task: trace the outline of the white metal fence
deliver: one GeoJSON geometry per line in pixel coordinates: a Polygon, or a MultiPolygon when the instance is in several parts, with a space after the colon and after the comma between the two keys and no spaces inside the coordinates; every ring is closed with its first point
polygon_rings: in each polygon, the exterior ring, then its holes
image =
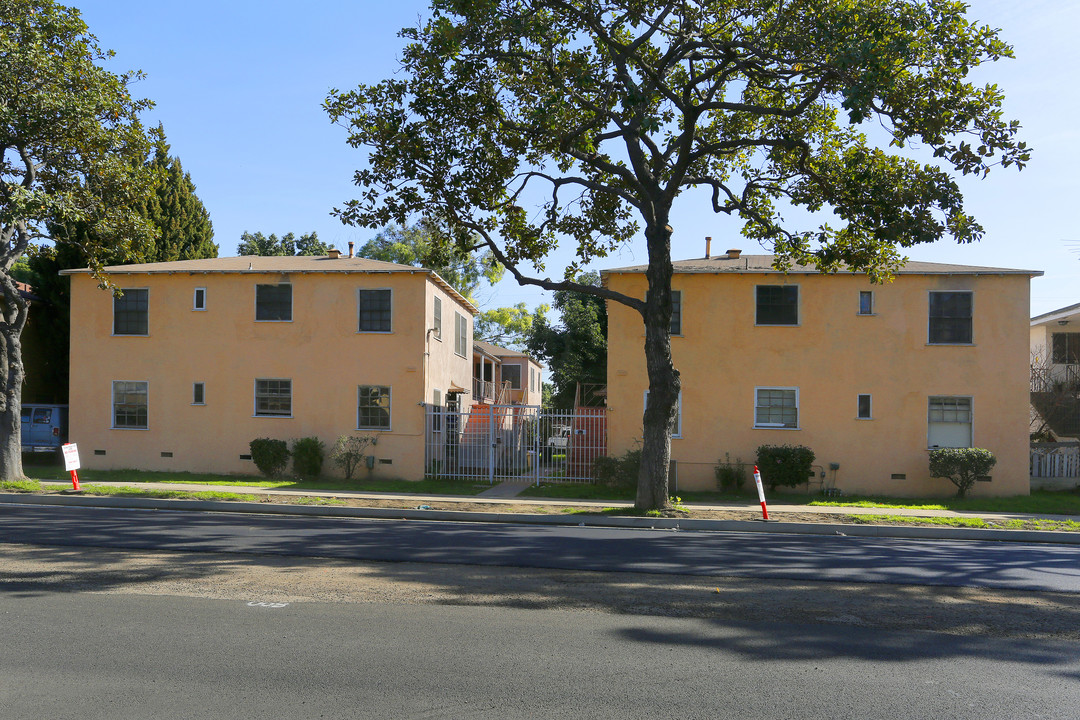
{"type": "Polygon", "coordinates": [[[513,479],[541,482],[591,482],[593,478],[593,461],[607,452],[606,408],[580,408],[574,411],[548,410],[536,406],[479,404],[463,412],[432,405],[426,405],[425,467],[427,475],[434,478],[477,479],[492,482],[513,479]]]}
{"type": "Polygon", "coordinates": [[[1080,477],[1080,446],[1074,443],[1040,443],[1040,446],[1031,446],[1030,461],[1031,478],[1040,478],[1080,477]]]}

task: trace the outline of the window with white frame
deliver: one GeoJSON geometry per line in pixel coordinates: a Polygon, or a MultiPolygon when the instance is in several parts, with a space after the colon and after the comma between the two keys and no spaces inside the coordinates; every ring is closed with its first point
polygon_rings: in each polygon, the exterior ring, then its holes
{"type": "Polygon", "coordinates": [[[205,385],[201,382],[193,383],[192,405],[205,405],[205,385]]]}
{"type": "Polygon", "coordinates": [[[391,388],[387,386],[361,385],[358,388],[358,398],[357,429],[389,430],[391,426],[391,388]]]}
{"type": "Polygon", "coordinates": [[[521,365],[505,364],[501,366],[501,377],[503,382],[509,381],[512,389],[521,390],[521,365]]]}
{"type": "Polygon", "coordinates": [[[255,416],[262,417],[291,417],[291,402],[292,398],[291,379],[268,378],[255,380],[255,416]]]}
{"type": "Polygon", "coordinates": [[[872,291],[859,291],[859,306],[858,315],[870,315],[874,314],[874,295],[872,291]]]}
{"type": "Polygon", "coordinates": [[[928,448],[964,448],[972,446],[972,398],[960,396],[933,396],[928,398],[928,448]]]}
{"type": "Polygon", "coordinates": [[[929,303],[928,344],[971,344],[973,340],[973,293],[969,291],[959,292],[929,292],[929,303]]]}
{"type": "Polygon", "coordinates": [[[466,358],[468,351],[468,326],[467,319],[460,313],[455,312],[455,353],[466,358]]]}
{"type": "Polygon", "coordinates": [[[433,312],[433,334],[435,338],[441,341],[442,337],[442,306],[441,297],[434,297],[433,312]]]}
{"type": "Polygon", "coordinates": [[[292,320],[292,285],[288,283],[279,283],[275,284],[259,284],[255,285],[256,295],[256,321],[277,322],[287,322],[292,320]]]}
{"type": "Polygon", "coordinates": [[[192,309],[196,311],[206,311],[206,287],[198,287],[194,289],[193,298],[193,305],[192,309]]]}
{"type": "MultiPolygon", "coordinates": [[[[682,438],[682,433],[681,431],[682,421],[681,392],[680,390],[676,403],[676,422],[672,434],[672,438],[682,438]]],[[[649,390],[645,390],[643,396],[643,416],[648,404],[649,390]]]]}
{"type": "Polygon", "coordinates": [[[859,394],[857,397],[857,419],[872,419],[872,399],[870,394],[859,394]]]}
{"type": "Polygon", "coordinates": [[[359,289],[359,332],[392,332],[392,290],[388,288],[382,289],[359,289]]]}
{"type": "Polygon", "coordinates": [[[121,289],[122,296],[113,298],[113,335],[131,335],[144,336],[148,335],[148,298],[149,290],[144,288],[121,289]]]}
{"type": "Polygon", "coordinates": [[[798,325],[799,321],[798,303],[799,299],[799,287],[795,285],[757,285],[756,290],[756,325],[798,325]]]}
{"type": "Polygon", "coordinates": [[[112,406],[113,428],[120,429],[148,429],[148,381],[112,381],[112,406]]]}
{"type": "Polygon", "coordinates": [[[760,387],[755,389],[755,416],[754,428],[776,428],[797,429],[799,425],[799,392],[797,387],[760,387]]]}
{"type": "Polygon", "coordinates": [[[444,411],[442,404],[442,397],[440,389],[434,389],[432,399],[432,416],[431,429],[435,432],[440,432],[442,429],[442,414],[444,411]]]}
{"type": "Polygon", "coordinates": [[[674,289],[671,294],[672,298],[672,311],[669,331],[671,335],[681,335],[682,331],[681,322],[682,292],[674,289]]]}

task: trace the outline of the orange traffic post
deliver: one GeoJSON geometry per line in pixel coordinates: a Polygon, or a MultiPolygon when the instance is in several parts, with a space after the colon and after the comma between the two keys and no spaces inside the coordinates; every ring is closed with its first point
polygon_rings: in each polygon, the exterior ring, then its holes
{"type": "Polygon", "coordinates": [[[71,475],[71,479],[73,487],[73,490],[77,491],[81,490],[78,477],[76,470],[73,469],[70,471],[71,475]]]}
{"type": "Polygon", "coordinates": [[[755,464],[754,469],[754,477],[762,511],[764,520],[769,520],[766,502],[763,490],[762,480],[757,466],[755,464]]]}

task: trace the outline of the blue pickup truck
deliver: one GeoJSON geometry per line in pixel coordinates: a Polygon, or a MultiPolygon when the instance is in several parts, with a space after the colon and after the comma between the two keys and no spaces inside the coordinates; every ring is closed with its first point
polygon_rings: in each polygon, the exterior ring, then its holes
{"type": "Polygon", "coordinates": [[[62,444],[66,443],[68,438],[68,406],[49,404],[23,404],[21,408],[21,445],[23,453],[57,453],[62,444]]]}

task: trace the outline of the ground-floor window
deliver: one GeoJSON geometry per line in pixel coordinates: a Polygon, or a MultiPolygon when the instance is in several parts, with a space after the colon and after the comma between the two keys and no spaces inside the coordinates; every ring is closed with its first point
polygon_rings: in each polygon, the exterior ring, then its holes
{"type": "Polygon", "coordinates": [[[792,387],[760,387],[755,389],[755,404],[754,427],[759,428],[782,428],[797,429],[799,425],[799,397],[798,388],[792,387]]]}
{"type": "Polygon", "coordinates": [[[262,417],[291,417],[291,402],[292,398],[291,385],[291,379],[255,379],[255,415],[262,417]]]}
{"type": "MultiPolygon", "coordinates": [[[[681,429],[682,421],[681,392],[680,390],[676,403],[676,421],[671,438],[682,438],[682,433],[681,429]]],[[[647,389],[644,393],[643,404],[643,413],[645,407],[647,407],[649,392],[647,389]]]]}
{"type": "Polygon", "coordinates": [[[933,396],[928,399],[928,448],[947,447],[972,447],[972,398],[956,396],[933,396]]]}
{"type": "Polygon", "coordinates": [[[358,398],[357,429],[389,430],[391,426],[391,388],[387,386],[360,385],[358,389],[358,398]]]}
{"type": "Polygon", "coordinates": [[[112,381],[112,407],[113,427],[125,429],[148,429],[148,381],[112,381]]]}

